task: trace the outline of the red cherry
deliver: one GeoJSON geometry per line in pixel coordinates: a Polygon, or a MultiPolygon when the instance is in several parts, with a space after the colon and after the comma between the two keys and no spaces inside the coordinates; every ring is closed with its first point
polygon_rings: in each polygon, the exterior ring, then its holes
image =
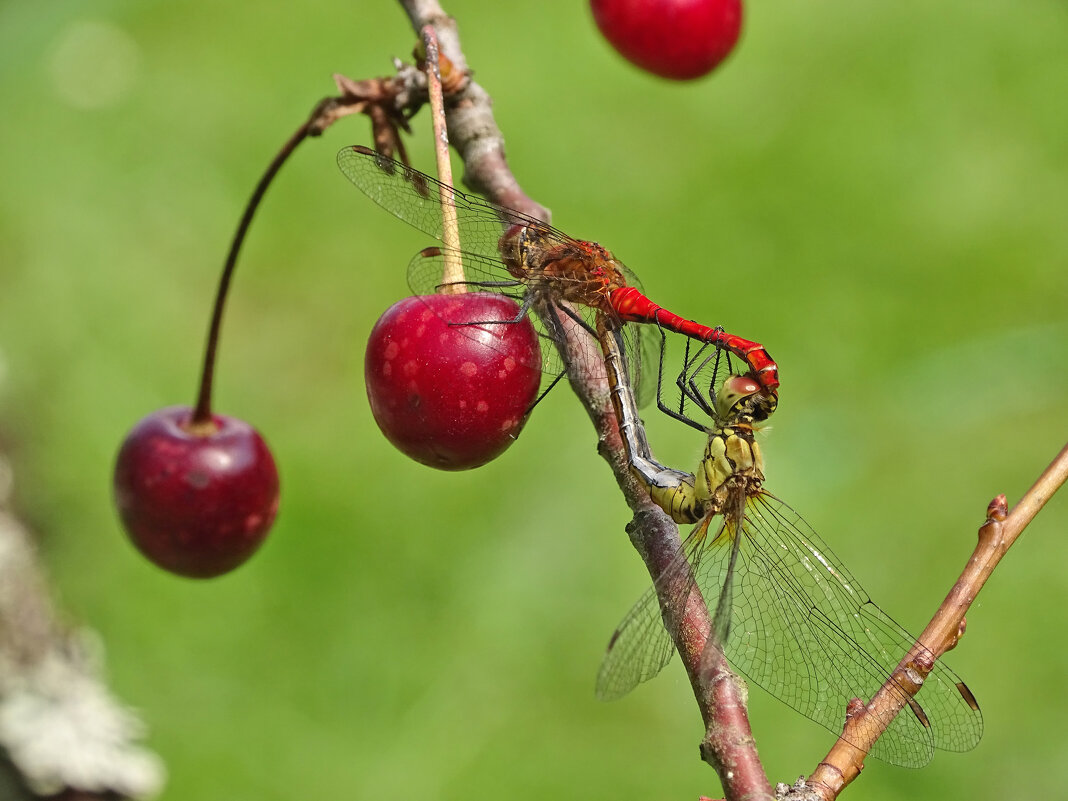
{"type": "Polygon", "coordinates": [[[728,56],[738,40],[742,18],[741,0],[591,0],[590,5],[598,28],[619,53],[633,63],[657,75],[680,80],[696,78],[707,74],[728,56]]]}
{"type": "Polygon", "coordinates": [[[490,292],[407,297],[391,306],[377,321],[369,337],[365,362],[365,379],[373,416],[386,437],[401,451],[423,464],[446,470],[461,470],[479,466],[499,456],[514,440],[526,422],[526,414],[536,397],[541,378],[538,336],[527,317],[515,324],[455,325],[462,322],[514,321],[520,310],[513,300],[490,292]]]}
{"type": "Polygon", "coordinates": [[[114,493],[121,520],[132,542],[148,559],[164,569],[187,577],[206,578],[226,573],[246,561],[262,543],[275,518],[279,499],[279,481],[274,461],[261,435],[247,423],[229,416],[213,415],[209,424],[193,425],[193,410],[183,405],[161,409],[145,417],[131,430],[120,448],[114,474],[114,493]]]}

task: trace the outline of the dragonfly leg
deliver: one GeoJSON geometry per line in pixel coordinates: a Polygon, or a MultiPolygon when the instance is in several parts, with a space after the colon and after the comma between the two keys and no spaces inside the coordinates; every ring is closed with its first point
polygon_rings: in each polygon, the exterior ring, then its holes
{"type": "Polygon", "coordinates": [[[570,318],[588,333],[592,336],[596,338],[597,334],[596,330],[590,326],[582,316],[566,305],[562,305],[558,307],[570,318]]]}
{"type": "Polygon", "coordinates": [[[534,409],[549,393],[560,381],[566,374],[566,371],[560,371],[552,380],[546,389],[542,391],[534,401],[533,401],[524,414],[524,418],[528,417],[532,413],[534,409]]]}
{"type": "Polygon", "coordinates": [[[519,287],[524,286],[523,283],[517,280],[504,280],[494,281],[480,280],[478,281],[466,281],[449,284],[449,286],[456,286],[461,285],[473,287],[476,292],[479,289],[488,287],[497,288],[519,287]]]}
{"type": "MultiPolygon", "coordinates": [[[[720,371],[720,362],[723,355],[722,349],[718,346],[714,346],[716,350],[690,371],[693,364],[701,354],[701,350],[687,366],[679,377],[679,384],[686,395],[708,415],[715,417],[716,413],[713,409],[710,401],[715,395],[715,384],[720,371]],[[708,393],[703,393],[696,383],[696,376],[707,367],[712,362],[712,376],[709,382],[708,393]]],[[[727,371],[733,371],[730,361],[730,355],[728,352],[727,357],[728,362],[727,371]]]]}
{"type": "MultiPolygon", "coordinates": [[[[521,282],[515,281],[488,281],[482,280],[476,281],[464,280],[437,284],[433,289],[439,293],[458,287],[463,287],[465,291],[477,292],[486,288],[502,289],[512,287],[517,287],[522,286],[521,282]]],[[[502,292],[498,294],[503,294],[513,297],[507,293],[502,292]]]]}
{"type": "MultiPolygon", "coordinates": [[[[502,324],[505,325],[512,325],[520,323],[527,315],[532,305],[533,301],[532,294],[528,292],[523,295],[519,310],[514,318],[510,320],[496,320],[451,322],[447,325],[460,327],[467,326],[478,326],[502,324]]],[[[477,286],[486,286],[486,282],[478,282],[477,286]]],[[[501,293],[508,297],[513,297],[505,293],[501,293]]],[[[501,283],[502,286],[507,284],[501,283]]]]}
{"type": "Polygon", "coordinates": [[[686,378],[680,376],[678,382],[683,391],[702,411],[714,417],[714,413],[710,405],[701,393],[692,377],[686,378]]]}
{"type": "Polygon", "coordinates": [[[552,303],[546,303],[543,307],[542,319],[549,339],[557,346],[566,341],[565,329],[562,321],[559,315],[559,307],[552,303]]]}
{"type": "MultiPolygon", "coordinates": [[[[665,364],[666,342],[666,331],[660,327],[661,341],[656,398],[658,408],[669,416],[705,433],[707,429],[697,421],[686,415],[684,411],[685,399],[690,396],[681,379],[686,373],[686,367],[675,382],[682,392],[679,412],[669,407],[663,402],[663,381],[665,364]]],[[[689,340],[687,340],[687,360],[689,349],[689,340]]],[[[700,400],[696,401],[700,406],[700,400]]]]}

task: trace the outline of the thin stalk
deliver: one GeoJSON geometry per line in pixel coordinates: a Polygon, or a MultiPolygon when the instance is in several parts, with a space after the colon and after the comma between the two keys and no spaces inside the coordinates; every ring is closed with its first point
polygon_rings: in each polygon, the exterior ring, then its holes
{"type": "Polygon", "coordinates": [[[242,215],[236,230],[221,274],[208,333],[198,397],[191,423],[195,427],[212,427],[211,398],[215,365],[224,307],[240,250],[254,215],[270,184],[282,166],[295,149],[309,134],[311,119],[303,123],[283,146],[271,162],[255,188],[242,215]]]}
{"type": "Polygon", "coordinates": [[[457,214],[451,192],[453,181],[449,151],[449,142],[443,102],[438,42],[433,26],[425,25],[421,31],[426,53],[426,69],[429,99],[434,134],[435,152],[440,189],[444,243],[446,247],[443,252],[444,266],[442,284],[445,293],[456,294],[464,292],[464,276],[460,250],[457,214]]]}

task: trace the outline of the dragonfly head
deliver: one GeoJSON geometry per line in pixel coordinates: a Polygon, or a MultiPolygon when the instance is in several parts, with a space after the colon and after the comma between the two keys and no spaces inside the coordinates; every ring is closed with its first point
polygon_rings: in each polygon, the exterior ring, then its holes
{"type": "Polygon", "coordinates": [[[502,257],[503,262],[511,275],[521,280],[526,274],[527,243],[526,239],[527,227],[520,224],[513,224],[507,229],[498,242],[498,249],[502,257]]]}
{"type": "Polygon", "coordinates": [[[750,374],[727,376],[715,397],[715,407],[720,419],[734,423],[752,423],[764,421],[773,413],[777,405],[777,395],[768,391],[750,374]]]}
{"type": "Polygon", "coordinates": [[[528,280],[532,273],[544,268],[546,259],[552,252],[555,244],[552,229],[548,226],[535,220],[525,220],[509,225],[498,241],[498,249],[502,261],[512,276],[520,280],[528,280]]]}

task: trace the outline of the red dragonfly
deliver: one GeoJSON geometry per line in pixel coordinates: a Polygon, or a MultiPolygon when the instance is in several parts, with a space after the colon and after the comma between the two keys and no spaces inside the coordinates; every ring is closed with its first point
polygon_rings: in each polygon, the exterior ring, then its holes
{"type": "MultiPolygon", "coordinates": [[[[427,175],[360,145],[343,148],[336,157],[342,173],[371,199],[403,221],[443,242],[447,242],[442,221],[442,197],[455,207],[460,237],[459,249],[435,247],[422,250],[409,266],[409,286],[418,295],[457,291],[490,291],[519,297],[520,309],[517,321],[535,306],[542,312],[538,333],[560,343],[576,323],[595,335],[593,319],[578,319],[568,303],[584,308],[588,317],[603,314],[616,325],[629,322],[652,324],[727,351],[742,359],[770,397],[776,397],[779,384],[777,366],[761,344],[688,320],[656,304],[643,294],[636,277],[602,245],[574,238],[533,217],[462,192],[427,175]],[[464,276],[453,283],[443,278],[443,262],[455,253],[459,254],[464,276]]],[[[647,326],[624,326],[625,354],[636,393],[642,403],[652,397],[649,367],[643,382],[642,362],[656,366],[656,338],[647,326]]],[[[556,361],[550,357],[547,365],[530,365],[556,373],[556,361]]]]}

